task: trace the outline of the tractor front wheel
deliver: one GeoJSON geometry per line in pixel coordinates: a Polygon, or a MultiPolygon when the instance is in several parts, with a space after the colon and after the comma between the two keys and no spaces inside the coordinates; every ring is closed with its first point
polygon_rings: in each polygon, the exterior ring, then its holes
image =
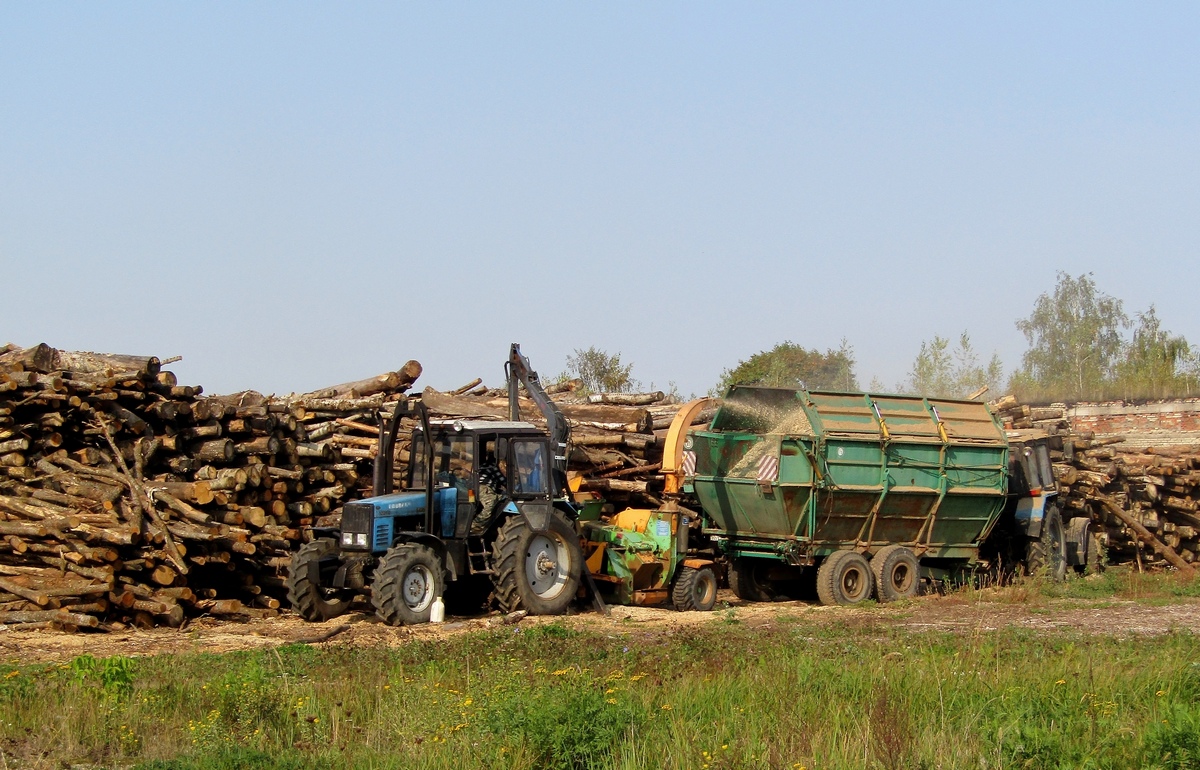
{"type": "Polygon", "coordinates": [[[433,549],[424,545],[408,543],[395,546],[383,556],[377,569],[371,592],[371,598],[379,618],[390,625],[415,624],[428,622],[435,599],[444,593],[444,572],[441,560],[433,549]]]}
{"type": "Polygon", "coordinates": [[[672,590],[672,601],[675,608],[680,611],[696,610],[706,612],[711,610],[715,604],[717,593],[717,580],[712,568],[707,566],[697,568],[681,566],[674,580],[672,590]]]}
{"type": "Polygon", "coordinates": [[[576,531],[560,512],[553,511],[545,529],[534,530],[524,515],[513,515],[501,525],[493,546],[492,563],[495,598],[500,609],[506,613],[523,609],[534,615],[552,615],[563,614],[578,591],[583,565],[582,551],[576,531]]]}
{"type": "Polygon", "coordinates": [[[338,544],[331,538],[322,538],[303,545],[293,556],[286,582],[288,600],[301,617],[310,622],[323,622],[344,614],[349,608],[353,597],[346,591],[321,585],[320,566],[321,559],[338,553],[338,544]]]}

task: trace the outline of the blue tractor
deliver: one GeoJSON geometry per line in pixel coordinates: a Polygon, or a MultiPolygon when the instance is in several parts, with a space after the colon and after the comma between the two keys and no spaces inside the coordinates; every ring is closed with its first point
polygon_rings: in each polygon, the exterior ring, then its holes
{"type": "Polygon", "coordinates": [[[461,611],[479,610],[490,593],[501,611],[527,610],[530,614],[562,614],[579,591],[584,562],[566,486],[566,451],[570,428],[556,405],[549,399],[518,345],[513,343],[506,369],[509,387],[510,421],[430,420],[423,404],[415,400],[401,400],[388,421],[380,417],[381,439],[374,472],[375,496],[344,505],[340,529],[314,530],[314,538],[293,556],[287,590],[292,606],[308,621],[328,620],[347,611],[355,596],[367,592],[379,618],[392,625],[429,622],[435,603],[444,596],[446,604],[461,611]],[[415,419],[405,491],[392,491],[392,467],[396,434],[403,418],[415,419]],[[547,420],[546,431],[519,418],[517,384],[522,383],[547,420]]]}

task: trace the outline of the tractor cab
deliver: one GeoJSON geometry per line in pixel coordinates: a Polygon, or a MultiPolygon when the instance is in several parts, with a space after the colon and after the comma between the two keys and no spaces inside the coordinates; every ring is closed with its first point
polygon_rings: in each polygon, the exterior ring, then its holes
{"type": "Polygon", "coordinates": [[[381,495],[346,504],[342,517],[341,546],[347,550],[362,550],[378,554],[391,548],[400,538],[417,539],[419,534],[444,539],[464,540],[471,535],[483,535],[493,528],[507,507],[550,500],[549,441],[534,425],[524,422],[430,420],[428,442],[421,427],[414,430],[405,491],[381,495]],[[428,479],[432,478],[432,495],[427,495],[428,479]],[[433,510],[427,511],[426,499],[431,497],[433,510]]]}
{"type": "Polygon", "coordinates": [[[443,501],[435,517],[441,524],[440,536],[464,538],[471,534],[483,534],[494,526],[505,504],[517,505],[527,501],[550,501],[552,495],[550,465],[550,443],[546,435],[530,423],[518,421],[430,421],[428,442],[419,428],[414,431],[407,483],[408,490],[424,490],[427,485],[427,472],[432,472],[435,501],[443,501]],[[432,462],[425,456],[432,447],[432,462]]]}

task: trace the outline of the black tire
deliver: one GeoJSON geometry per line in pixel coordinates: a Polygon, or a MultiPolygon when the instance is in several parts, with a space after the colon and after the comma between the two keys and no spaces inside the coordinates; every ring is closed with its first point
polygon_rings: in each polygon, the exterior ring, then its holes
{"type": "Polygon", "coordinates": [[[903,546],[894,545],[881,548],[869,562],[874,580],[876,597],[879,602],[889,602],[917,597],[920,589],[920,572],[919,561],[913,551],[903,546]]]}
{"type": "Polygon", "coordinates": [[[717,593],[717,580],[714,571],[708,566],[697,568],[681,566],[673,582],[672,591],[672,601],[675,608],[680,611],[696,610],[706,612],[711,610],[715,604],[717,593]]]}
{"type": "Polygon", "coordinates": [[[818,570],[817,585],[818,597],[823,605],[850,605],[857,604],[871,597],[873,590],[873,579],[870,567],[865,557],[854,551],[845,550],[836,552],[825,559],[818,570]]]}
{"type": "Polygon", "coordinates": [[[339,616],[348,611],[353,598],[350,592],[320,586],[318,562],[324,557],[338,552],[338,546],[335,540],[328,538],[321,538],[305,544],[293,555],[286,583],[289,602],[301,617],[310,622],[323,622],[339,616]]]}
{"type": "Polygon", "coordinates": [[[1030,538],[1026,546],[1025,561],[1025,574],[1030,575],[1045,575],[1055,582],[1061,582],[1065,579],[1067,567],[1065,540],[1063,525],[1060,513],[1056,507],[1050,507],[1044,515],[1041,530],[1041,535],[1037,538],[1030,538]]]}
{"type": "Polygon", "coordinates": [[[444,569],[441,559],[432,548],[421,544],[405,543],[394,546],[381,558],[371,590],[371,599],[379,618],[390,625],[428,623],[434,601],[444,593],[444,569]]]}
{"type": "Polygon", "coordinates": [[[492,560],[494,595],[500,611],[507,613],[523,609],[534,615],[557,615],[565,612],[578,591],[583,567],[583,557],[578,535],[560,511],[553,511],[545,530],[533,530],[523,515],[513,515],[501,525],[493,547],[492,560]]]}
{"type": "Polygon", "coordinates": [[[730,587],[739,599],[752,602],[773,602],[776,597],[776,592],[770,580],[764,576],[765,566],[761,560],[746,558],[738,558],[734,560],[728,576],[730,587]]]}

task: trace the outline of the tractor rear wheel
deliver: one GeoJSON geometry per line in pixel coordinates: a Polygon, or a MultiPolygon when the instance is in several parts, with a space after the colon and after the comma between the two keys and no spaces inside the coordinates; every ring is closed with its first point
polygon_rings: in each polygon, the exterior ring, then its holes
{"type": "Polygon", "coordinates": [[[320,585],[320,559],[338,553],[338,544],[331,538],[321,538],[305,544],[293,555],[286,583],[289,602],[301,617],[310,622],[322,622],[340,616],[348,610],[353,596],[347,591],[320,585]]]}
{"type": "Polygon", "coordinates": [[[559,511],[553,511],[545,529],[534,530],[524,515],[513,515],[501,525],[493,546],[492,559],[494,594],[499,608],[506,613],[523,609],[534,615],[552,615],[563,614],[578,591],[583,565],[582,548],[574,528],[559,511]]]}
{"type": "Polygon", "coordinates": [[[1051,507],[1046,512],[1043,519],[1040,537],[1030,538],[1026,546],[1025,563],[1025,571],[1027,575],[1035,575],[1046,574],[1053,582],[1061,582],[1065,579],[1067,564],[1064,530],[1062,520],[1057,507],[1051,507]]]}
{"type": "Polygon", "coordinates": [[[371,598],[379,618],[390,625],[417,624],[429,621],[433,604],[436,598],[442,596],[444,589],[444,570],[441,560],[433,549],[427,546],[413,543],[404,543],[393,547],[381,558],[371,590],[371,598]]]}
{"type": "Polygon", "coordinates": [[[881,603],[916,597],[920,587],[919,561],[913,551],[903,546],[894,545],[881,548],[869,562],[875,583],[876,598],[881,603]]]}
{"type": "Polygon", "coordinates": [[[675,608],[680,611],[694,610],[707,612],[711,610],[715,604],[717,593],[717,580],[712,568],[708,566],[697,568],[681,566],[673,582],[672,591],[672,601],[675,608]]]}
{"type": "Polygon", "coordinates": [[[758,602],[770,602],[775,600],[776,592],[772,583],[764,574],[768,565],[761,560],[741,557],[734,560],[728,575],[730,587],[738,598],[745,601],[758,602]]]}
{"type": "Polygon", "coordinates": [[[871,570],[865,557],[854,551],[844,550],[835,552],[826,558],[819,568],[817,576],[817,585],[818,597],[823,605],[852,605],[862,602],[871,596],[873,579],[871,570]]]}

